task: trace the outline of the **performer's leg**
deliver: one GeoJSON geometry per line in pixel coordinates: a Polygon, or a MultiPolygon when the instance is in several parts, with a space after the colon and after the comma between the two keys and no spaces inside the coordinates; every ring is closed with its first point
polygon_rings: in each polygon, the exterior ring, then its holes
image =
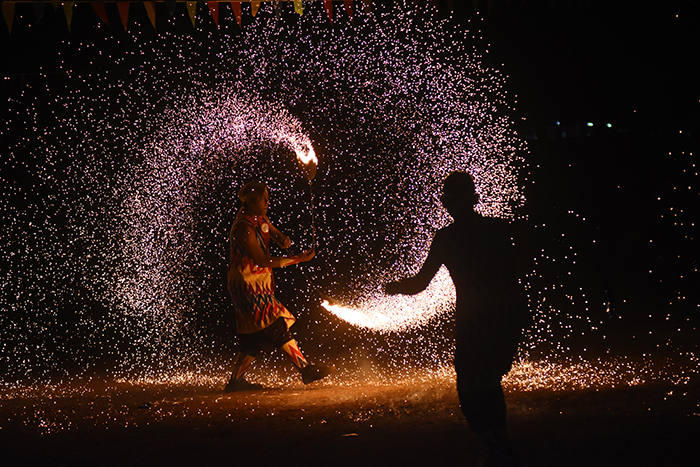
{"type": "Polygon", "coordinates": [[[297,342],[293,338],[282,345],[281,348],[287,355],[296,367],[301,370],[308,365],[308,363],[298,346],[297,342]]]}
{"type": "Polygon", "coordinates": [[[459,388],[458,383],[458,391],[461,408],[464,415],[473,431],[479,436],[490,454],[485,465],[510,466],[517,466],[518,462],[508,437],[506,429],[506,404],[501,385],[470,391],[463,387],[459,388]]]}
{"type": "Polygon", "coordinates": [[[233,371],[231,376],[231,380],[239,380],[248,369],[256,357],[242,352],[238,352],[234,365],[233,371]]]}
{"type": "Polygon", "coordinates": [[[234,364],[234,367],[229,381],[224,390],[226,392],[244,391],[251,390],[261,389],[262,385],[247,382],[243,377],[246,371],[247,371],[259,352],[261,338],[262,334],[257,333],[253,334],[243,334],[239,335],[240,346],[241,350],[237,354],[234,364]]]}
{"type": "Polygon", "coordinates": [[[301,373],[304,385],[320,379],[330,374],[333,367],[317,364],[310,364],[303,355],[297,343],[292,337],[287,327],[286,322],[282,319],[278,319],[265,330],[269,340],[286,354],[301,373]]]}

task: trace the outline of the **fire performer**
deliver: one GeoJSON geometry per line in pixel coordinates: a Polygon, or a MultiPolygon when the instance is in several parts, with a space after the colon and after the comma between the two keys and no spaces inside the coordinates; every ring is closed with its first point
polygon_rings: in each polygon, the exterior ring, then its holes
{"type": "Polygon", "coordinates": [[[230,261],[227,280],[229,291],[233,300],[240,346],[230,380],[225,388],[226,392],[261,389],[261,385],[249,383],[242,377],[261,350],[268,348],[279,348],[286,353],[300,372],[304,385],[318,380],[330,374],[331,366],[308,364],[289,330],[296,318],[274,297],[274,282],[272,269],[309,261],[315,256],[315,250],[311,249],[298,256],[271,257],[269,250],[270,238],[284,249],[290,248],[291,240],[271,224],[266,214],[269,206],[269,193],[265,184],[253,181],[245,184],[237,194],[243,204],[230,231],[230,261]]]}
{"type": "Polygon", "coordinates": [[[461,409],[471,428],[481,439],[489,453],[486,465],[507,466],[517,465],[516,457],[510,445],[506,431],[506,406],[501,380],[510,370],[520,339],[522,328],[528,315],[524,292],[518,281],[509,229],[509,221],[502,219],[481,217],[473,208],[480,201],[471,175],[465,172],[454,172],[446,178],[443,188],[442,203],[454,220],[452,224],[438,231],[434,238],[427,258],[417,275],[386,285],[387,294],[415,294],[425,289],[442,264],[448,268],[456,289],[456,348],[454,362],[457,375],[457,386],[461,409]]]}

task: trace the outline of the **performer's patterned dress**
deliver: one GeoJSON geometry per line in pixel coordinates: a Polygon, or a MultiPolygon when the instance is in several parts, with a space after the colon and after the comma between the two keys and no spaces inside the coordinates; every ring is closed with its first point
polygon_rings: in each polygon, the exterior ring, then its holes
{"type": "Polygon", "coordinates": [[[238,334],[250,334],[263,330],[280,317],[286,321],[288,330],[295,321],[294,317],[274,296],[274,281],[272,268],[262,268],[255,264],[251,258],[246,255],[245,250],[235,239],[233,234],[242,222],[253,228],[257,241],[265,254],[269,254],[270,226],[269,221],[266,216],[249,216],[239,213],[231,229],[230,236],[230,262],[228,270],[228,288],[235,306],[237,330],[238,334]]]}

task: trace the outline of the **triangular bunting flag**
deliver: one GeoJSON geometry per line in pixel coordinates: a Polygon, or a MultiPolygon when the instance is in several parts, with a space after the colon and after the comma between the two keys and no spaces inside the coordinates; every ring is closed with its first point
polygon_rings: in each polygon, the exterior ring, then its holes
{"type": "Polygon", "coordinates": [[[413,0],[414,6],[415,4],[417,14],[419,18],[422,18],[421,8],[422,0],[413,0]]]}
{"type": "Polygon", "coordinates": [[[219,1],[209,1],[208,0],[207,5],[210,11],[210,13],[217,27],[219,26],[219,1]]]}
{"type": "Polygon", "coordinates": [[[177,1],[175,0],[165,0],[164,4],[165,2],[166,9],[170,17],[173,17],[177,3],[177,1]]]}
{"type": "Polygon", "coordinates": [[[231,4],[232,9],[234,13],[234,15],[240,27],[242,28],[242,19],[241,2],[239,1],[232,1],[231,4]]]}
{"type": "Polygon", "coordinates": [[[143,3],[148,15],[150,21],[155,29],[156,27],[156,14],[155,7],[156,2],[154,1],[144,1],[143,3]]]}
{"type": "Polygon", "coordinates": [[[117,5],[119,12],[120,17],[125,31],[127,30],[128,18],[129,8],[130,2],[126,1],[119,1],[118,0],[117,5]]]}
{"type": "Polygon", "coordinates": [[[62,3],[61,0],[51,0],[51,2],[54,8],[54,10],[57,10],[61,3],[62,3]]]}
{"type": "Polygon", "coordinates": [[[344,0],[344,2],[345,8],[351,22],[352,22],[353,16],[353,0],[344,0]]]}
{"type": "Polygon", "coordinates": [[[14,18],[15,10],[15,1],[4,1],[2,4],[2,12],[9,31],[11,33],[12,26],[14,18]]]}
{"type": "Polygon", "coordinates": [[[188,1],[186,5],[189,17],[190,17],[193,28],[195,27],[195,22],[197,3],[196,1],[188,1]]]}
{"type": "Polygon", "coordinates": [[[107,17],[105,6],[103,1],[93,1],[91,2],[93,9],[97,15],[103,22],[109,26],[109,23],[107,17]]]}
{"type": "Polygon", "coordinates": [[[250,3],[251,7],[252,16],[255,17],[259,8],[261,2],[260,1],[252,0],[251,1],[250,3]]]}
{"type": "Polygon", "coordinates": [[[296,13],[300,15],[303,15],[303,4],[302,0],[294,0],[294,8],[296,13]]]}
{"type": "Polygon", "coordinates": [[[32,3],[35,19],[35,24],[38,24],[41,20],[43,16],[45,8],[45,3],[43,2],[34,2],[32,3]]]}
{"type": "Polygon", "coordinates": [[[71,31],[71,27],[73,12],[73,8],[74,2],[67,2],[63,3],[64,11],[66,18],[69,34],[71,31]]]}
{"type": "Polygon", "coordinates": [[[363,0],[364,5],[364,9],[365,13],[368,13],[372,11],[372,0],[363,0]]]}
{"type": "Polygon", "coordinates": [[[324,6],[325,8],[331,24],[333,23],[333,0],[324,0],[324,6]]]}
{"type": "Polygon", "coordinates": [[[279,21],[281,18],[282,12],[281,7],[279,2],[274,2],[273,5],[276,20],[279,21]]]}

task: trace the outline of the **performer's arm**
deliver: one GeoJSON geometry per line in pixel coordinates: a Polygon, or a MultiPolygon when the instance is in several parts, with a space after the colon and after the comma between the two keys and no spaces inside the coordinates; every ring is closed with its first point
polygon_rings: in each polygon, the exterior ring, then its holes
{"type": "Polygon", "coordinates": [[[269,222],[269,219],[267,219],[268,224],[270,227],[270,238],[279,246],[284,249],[290,248],[291,244],[291,240],[269,222]]]}
{"type": "Polygon", "coordinates": [[[419,272],[414,276],[390,283],[386,285],[386,293],[390,295],[401,294],[411,295],[419,293],[426,288],[442,264],[442,261],[438,252],[440,247],[438,243],[434,240],[427,258],[419,272]]]}
{"type": "Polygon", "coordinates": [[[234,237],[244,248],[247,254],[257,266],[264,268],[270,268],[283,267],[289,265],[308,261],[314,257],[315,253],[313,249],[306,251],[304,254],[285,257],[272,257],[265,253],[258,242],[253,228],[247,225],[241,225],[234,233],[234,237]]]}

